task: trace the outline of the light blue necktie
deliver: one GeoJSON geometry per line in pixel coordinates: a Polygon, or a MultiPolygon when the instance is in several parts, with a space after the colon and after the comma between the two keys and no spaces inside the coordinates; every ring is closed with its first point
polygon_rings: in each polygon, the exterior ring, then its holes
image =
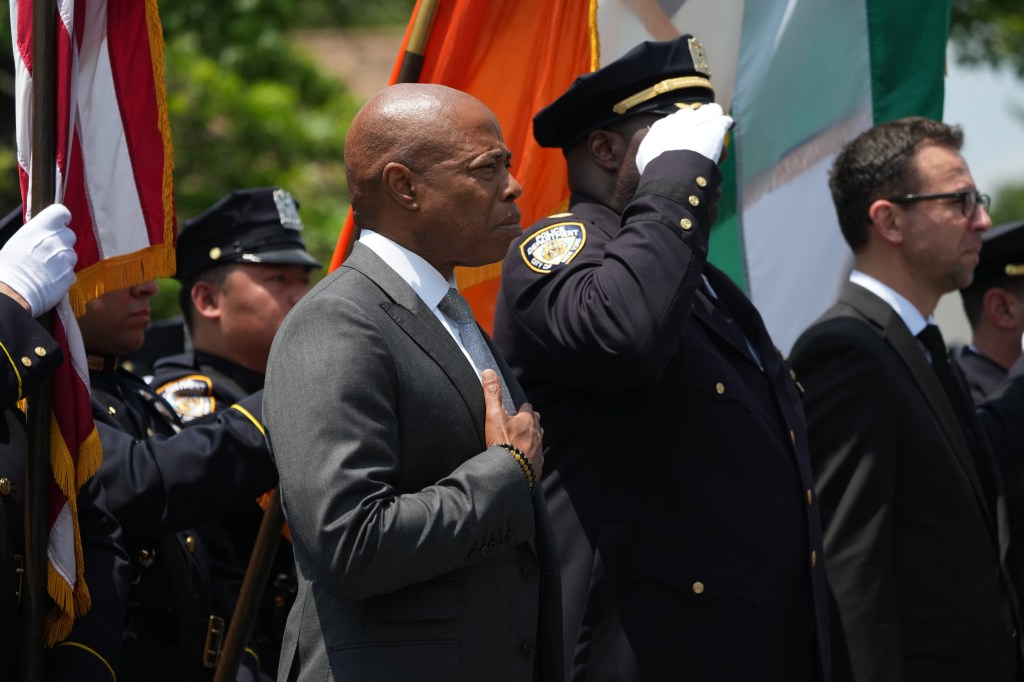
{"type": "Polygon", "coordinates": [[[502,394],[502,403],[507,413],[513,416],[517,412],[512,401],[507,385],[487,344],[476,322],[471,309],[468,303],[455,288],[450,288],[438,305],[439,309],[456,323],[462,343],[480,375],[484,369],[492,369],[499,378],[502,394]]]}

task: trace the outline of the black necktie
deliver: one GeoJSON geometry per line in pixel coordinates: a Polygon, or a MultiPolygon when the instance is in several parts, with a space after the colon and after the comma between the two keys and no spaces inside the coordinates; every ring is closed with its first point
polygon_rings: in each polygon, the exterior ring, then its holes
{"type": "Polygon", "coordinates": [[[951,404],[969,440],[972,438],[970,423],[969,411],[973,411],[973,403],[968,401],[964,391],[956,380],[949,362],[948,353],[941,332],[935,324],[929,324],[916,336],[929,353],[932,367],[944,389],[951,404]]]}

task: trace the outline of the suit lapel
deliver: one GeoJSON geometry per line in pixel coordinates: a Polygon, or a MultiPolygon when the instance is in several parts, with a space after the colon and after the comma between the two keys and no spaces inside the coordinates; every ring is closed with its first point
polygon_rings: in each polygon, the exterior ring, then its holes
{"type": "Polygon", "coordinates": [[[416,344],[440,366],[462,398],[473,419],[481,442],[485,441],[483,429],[485,413],[483,395],[480,382],[461,350],[448,332],[410,286],[389,266],[371,250],[357,242],[344,265],[360,272],[376,284],[390,300],[381,301],[380,306],[416,344]]]}
{"type": "Polygon", "coordinates": [[[896,313],[887,303],[864,288],[851,283],[846,283],[838,300],[855,309],[877,328],[885,340],[896,352],[911,373],[919,390],[943,431],[956,459],[981,504],[986,519],[994,526],[989,499],[980,480],[974,455],[954,406],[927,359],[923,348],[896,313]]]}

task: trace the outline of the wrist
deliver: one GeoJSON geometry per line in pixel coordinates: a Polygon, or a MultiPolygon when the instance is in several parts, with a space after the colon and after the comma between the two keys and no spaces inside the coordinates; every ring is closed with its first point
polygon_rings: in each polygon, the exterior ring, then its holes
{"type": "Polygon", "coordinates": [[[27,312],[31,315],[31,307],[26,299],[4,282],[0,282],[0,293],[11,298],[16,302],[27,312]]]}
{"type": "Polygon", "coordinates": [[[533,493],[534,486],[536,479],[532,465],[529,459],[521,449],[510,443],[499,443],[495,446],[507,450],[516,461],[520,467],[527,481],[531,494],[533,493]]]}

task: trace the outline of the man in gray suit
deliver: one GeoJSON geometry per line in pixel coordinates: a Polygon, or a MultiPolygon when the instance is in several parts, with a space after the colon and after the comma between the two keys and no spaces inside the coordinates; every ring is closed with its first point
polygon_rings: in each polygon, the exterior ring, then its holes
{"type": "Polygon", "coordinates": [[[485,680],[498,681],[561,680],[559,586],[554,541],[539,484],[543,463],[539,421],[508,368],[479,329],[454,286],[454,266],[479,266],[501,259],[521,229],[515,201],[523,190],[509,172],[510,156],[494,114],[475,98],[443,86],[408,84],[389,87],[370,100],[354,119],[346,140],[346,173],[360,239],[344,265],[317,285],[288,315],[272,346],[266,381],[265,416],[279,471],[284,509],[293,537],[300,584],[281,650],[281,680],[485,680]]]}

